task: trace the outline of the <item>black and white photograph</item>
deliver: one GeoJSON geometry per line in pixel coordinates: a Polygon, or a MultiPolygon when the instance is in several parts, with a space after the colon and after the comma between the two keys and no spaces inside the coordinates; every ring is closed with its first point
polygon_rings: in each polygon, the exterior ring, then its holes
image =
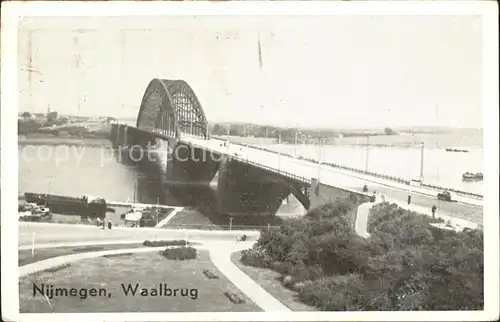
{"type": "Polygon", "coordinates": [[[438,8],[426,1],[404,10],[352,10],[349,3],[333,5],[277,2],[266,13],[265,3],[169,4],[110,3],[38,4],[45,12],[8,3],[2,15],[2,284],[7,283],[2,301],[19,320],[38,320],[94,314],[92,320],[173,320],[168,313],[182,313],[180,320],[456,320],[496,320],[498,316],[498,8],[495,2],[482,1],[463,6],[449,2],[438,8]]]}

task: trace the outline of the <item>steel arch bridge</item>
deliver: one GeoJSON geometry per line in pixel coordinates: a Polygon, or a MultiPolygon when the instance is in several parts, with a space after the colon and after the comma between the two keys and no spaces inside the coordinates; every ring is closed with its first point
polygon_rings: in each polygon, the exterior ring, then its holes
{"type": "Polygon", "coordinates": [[[205,139],[209,138],[207,118],[200,103],[191,87],[184,80],[176,80],[156,79],[151,80],[146,90],[142,100],[137,119],[136,127],[139,129],[164,135],[172,138],[181,139],[186,135],[199,137],[205,139]]]}

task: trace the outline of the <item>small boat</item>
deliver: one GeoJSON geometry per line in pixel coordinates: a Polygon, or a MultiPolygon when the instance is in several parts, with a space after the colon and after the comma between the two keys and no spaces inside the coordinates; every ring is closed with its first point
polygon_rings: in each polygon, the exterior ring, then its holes
{"type": "Polygon", "coordinates": [[[470,152],[467,150],[463,149],[447,148],[446,147],[446,151],[449,152],[470,152]]]}
{"type": "Polygon", "coordinates": [[[473,173],[467,172],[462,175],[463,181],[479,181],[483,180],[483,174],[481,173],[473,173]]]}

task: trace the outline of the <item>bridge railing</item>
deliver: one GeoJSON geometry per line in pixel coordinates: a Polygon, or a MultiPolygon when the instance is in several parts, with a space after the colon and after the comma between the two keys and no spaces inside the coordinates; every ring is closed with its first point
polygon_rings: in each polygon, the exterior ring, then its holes
{"type": "Polygon", "coordinates": [[[231,156],[231,158],[247,164],[256,166],[263,169],[267,170],[271,172],[280,174],[295,180],[303,182],[309,184],[311,183],[311,180],[305,177],[300,176],[278,168],[275,168],[265,165],[241,158],[231,156]]]}
{"type": "MultiPolygon", "coordinates": [[[[410,185],[410,180],[405,179],[400,177],[377,173],[343,165],[339,164],[326,162],[322,162],[322,165],[324,165],[343,170],[370,176],[377,178],[402,184],[410,185]]],[[[440,191],[450,191],[455,193],[460,196],[468,197],[474,199],[482,200],[483,196],[479,194],[453,189],[448,188],[435,185],[421,183],[421,187],[427,188],[440,191]]],[[[263,151],[275,154],[279,154],[293,158],[301,160],[308,161],[317,164],[320,162],[318,160],[301,156],[295,156],[288,153],[282,153],[263,147],[242,143],[235,143],[246,147],[263,151]]],[[[224,138],[218,137],[214,137],[212,138],[226,141],[224,138]]]]}
{"type": "MultiPolygon", "coordinates": [[[[240,157],[235,155],[227,155],[232,159],[237,160],[243,163],[244,163],[256,166],[263,169],[273,172],[277,172],[292,179],[293,179],[306,183],[310,184],[310,179],[288,172],[278,168],[274,168],[266,165],[254,162],[245,158],[240,157]]],[[[209,148],[198,146],[194,143],[193,145],[203,149],[209,150],[213,152],[218,152],[209,148]]],[[[252,146],[248,145],[243,145],[252,148],[257,148],[252,146]]],[[[269,152],[275,152],[270,150],[269,150],[269,152]]],[[[284,155],[286,154],[281,154],[284,155]]]]}

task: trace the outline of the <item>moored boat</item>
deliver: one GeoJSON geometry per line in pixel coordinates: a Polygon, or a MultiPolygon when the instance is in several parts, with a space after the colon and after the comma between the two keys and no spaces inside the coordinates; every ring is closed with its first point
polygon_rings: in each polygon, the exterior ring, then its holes
{"type": "Polygon", "coordinates": [[[450,148],[446,148],[446,151],[449,152],[469,152],[468,150],[462,149],[450,148]]]}
{"type": "Polygon", "coordinates": [[[462,175],[462,179],[465,181],[479,181],[483,180],[483,174],[481,173],[473,173],[467,172],[462,175]]]}
{"type": "Polygon", "coordinates": [[[46,194],[32,193],[27,192],[25,195],[26,202],[45,206],[51,209],[55,213],[74,215],[79,215],[83,217],[100,217],[104,218],[108,208],[105,200],[101,198],[84,196],[79,198],[66,196],[46,194]]]}

